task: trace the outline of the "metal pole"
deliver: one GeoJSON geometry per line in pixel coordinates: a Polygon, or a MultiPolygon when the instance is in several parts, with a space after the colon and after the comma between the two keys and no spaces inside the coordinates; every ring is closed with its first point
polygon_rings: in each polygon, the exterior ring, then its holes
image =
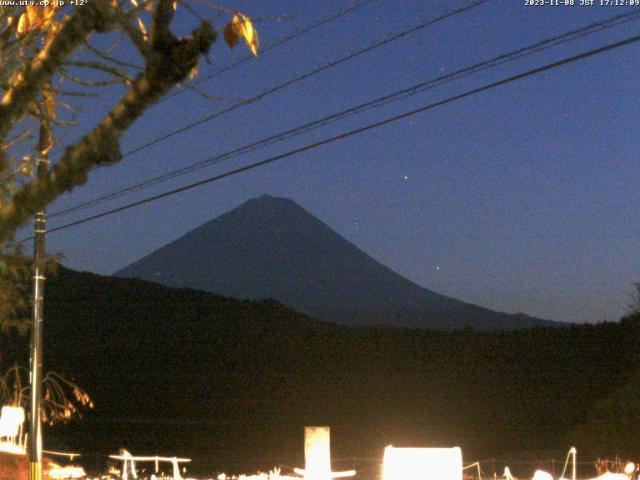
{"type": "MultiPolygon", "coordinates": [[[[30,480],[42,480],[42,435],[41,412],[42,388],[43,325],[44,288],[45,280],[45,250],[46,216],[45,209],[43,208],[36,213],[34,221],[34,260],[33,293],[30,358],[30,420],[28,440],[28,455],[30,467],[30,480]]],[[[37,177],[41,178],[46,175],[49,163],[48,152],[52,144],[52,139],[50,125],[45,121],[41,121],[37,165],[37,177]]]]}
{"type": "MultiPolygon", "coordinates": [[[[30,390],[31,418],[28,441],[28,450],[30,466],[30,480],[42,480],[42,446],[41,423],[42,375],[42,346],[44,290],[45,275],[44,268],[46,217],[44,208],[36,213],[34,224],[34,265],[33,288],[33,301],[30,358],[30,390]]],[[[44,159],[38,159],[38,177],[42,172],[46,173],[48,160],[44,159]]]]}

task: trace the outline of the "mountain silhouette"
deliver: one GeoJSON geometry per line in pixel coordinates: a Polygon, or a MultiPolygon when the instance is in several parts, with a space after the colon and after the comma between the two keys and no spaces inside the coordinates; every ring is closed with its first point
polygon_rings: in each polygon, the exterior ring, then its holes
{"type": "Polygon", "coordinates": [[[471,328],[482,330],[509,330],[556,323],[520,314],[506,314],[444,296],[415,284],[377,261],[335,232],[328,226],[292,200],[265,195],[249,201],[188,233],[182,237],[115,273],[118,277],[143,279],[174,287],[187,287],[243,299],[274,299],[318,319],[349,325],[380,325],[448,330],[471,328]]]}

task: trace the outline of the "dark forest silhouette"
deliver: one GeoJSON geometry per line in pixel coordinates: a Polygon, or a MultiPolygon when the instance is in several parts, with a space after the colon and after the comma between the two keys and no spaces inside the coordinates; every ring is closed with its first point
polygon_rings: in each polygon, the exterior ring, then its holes
{"type": "MultiPolygon", "coordinates": [[[[562,458],[569,446],[576,444],[583,459],[614,454],[637,457],[640,452],[633,438],[639,417],[638,314],[618,322],[562,327],[544,327],[508,332],[440,332],[412,329],[338,326],[304,316],[275,301],[242,301],[188,289],[174,289],[143,281],[105,277],[63,269],[47,283],[45,363],[89,390],[97,406],[83,420],[46,431],[46,446],[112,453],[121,447],[144,453],[189,454],[211,468],[236,469],[297,462],[302,456],[301,430],[304,425],[324,424],[332,426],[332,449],[336,458],[374,458],[381,455],[383,446],[461,446],[466,459],[493,458],[502,455],[545,451],[562,458]]],[[[26,349],[13,339],[4,337],[2,347],[6,362],[26,349]]]]}

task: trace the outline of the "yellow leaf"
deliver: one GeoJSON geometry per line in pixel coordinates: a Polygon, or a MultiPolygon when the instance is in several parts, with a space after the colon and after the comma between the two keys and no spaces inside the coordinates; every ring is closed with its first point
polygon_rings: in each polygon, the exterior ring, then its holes
{"type": "Polygon", "coordinates": [[[195,78],[197,75],[199,71],[199,64],[197,63],[191,70],[188,75],[188,78],[191,79],[195,78]]]}
{"type": "Polygon", "coordinates": [[[18,22],[17,31],[17,35],[21,36],[29,32],[34,28],[33,24],[33,20],[35,19],[33,14],[36,7],[30,6],[26,6],[24,12],[20,16],[18,22]]]}
{"type": "Polygon", "coordinates": [[[33,6],[26,6],[18,21],[17,30],[17,36],[19,37],[27,33],[37,30],[43,31],[55,27],[55,16],[57,5],[54,5],[45,7],[33,6]]]}
{"type": "Polygon", "coordinates": [[[43,17],[43,28],[50,28],[54,26],[55,16],[57,5],[53,5],[51,6],[45,7],[42,13],[43,17]]]}
{"type": "Polygon", "coordinates": [[[139,28],[143,35],[145,40],[149,39],[148,38],[148,35],[147,30],[142,20],[138,17],[137,19],[139,28]]]}
{"type": "Polygon", "coordinates": [[[259,42],[258,34],[249,18],[241,13],[237,13],[232,20],[232,27],[233,31],[237,37],[242,37],[253,54],[254,56],[258,56],[259,42]]]}

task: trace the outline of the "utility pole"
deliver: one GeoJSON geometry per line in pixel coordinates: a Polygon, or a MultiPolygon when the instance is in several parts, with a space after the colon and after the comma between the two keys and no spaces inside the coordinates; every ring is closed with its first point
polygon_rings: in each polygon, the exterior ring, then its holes
{"type": "MultiPolygon", "coordinates": [[[[28,437],[28,455],[30,467],[30,480],[42,480],[42,434],[41,413],[42,389],[43,324],[44,291],[45,277],[45,251],[46,217],[45,209],[41,208],[35,215],[34,224],[34,263],[32,316],[30,354],[30,421],[28,437]]],[[[44,110],[49,118],[41,118],[36,166],[36,175],[39,180],[47,174],[49,164],[48,155],[53,143],[50,119],[55,113],[53,109],[53,93],[49,85],[43,89],[44,103],[44,110]]]]}

